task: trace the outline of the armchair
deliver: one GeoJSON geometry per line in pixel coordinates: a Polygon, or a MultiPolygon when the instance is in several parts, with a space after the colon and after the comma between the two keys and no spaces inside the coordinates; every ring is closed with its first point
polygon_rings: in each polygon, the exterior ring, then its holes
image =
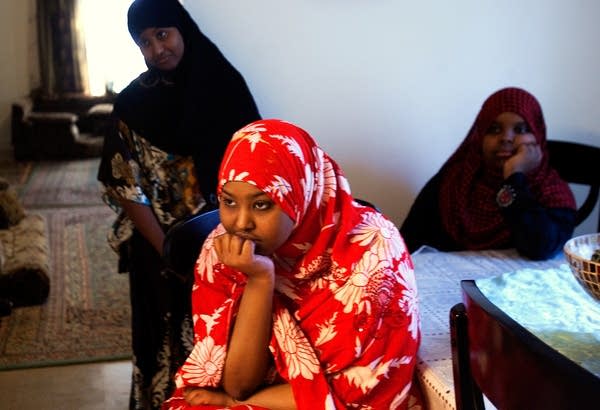
{"type": "Polygon", "coordinates": [[[98,130],[107,131],[105,125],[109,121],[112,104],[94,104],[95,99],[90,99],[88,103],[83,100],[67,105],[58,100],[54,101],[49,100],[37,101],[30,97],[26,97],[12,103],[11,119],[12,135],[12,142],[15,158],[19,160],[38,160],[95,157],[101,154],[103,139],[101,134],[96,134],[98,130]],[[90,108],[86,104],[93,104],[90,108]]]}

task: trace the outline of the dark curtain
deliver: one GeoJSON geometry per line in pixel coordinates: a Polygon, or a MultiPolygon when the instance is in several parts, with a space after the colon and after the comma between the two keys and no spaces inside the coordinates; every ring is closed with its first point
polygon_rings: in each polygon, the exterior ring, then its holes
{"type": "Polygon", "coordinates": [[[41,88],[40,93],[45,96],[62,96],[72,94],[82,94],[86,92],[86,82],[84,76],[85,59],[84,44],[80,34],[77,29],[76,18],[78,0],[37,0],[37,11],[39,46],[41,88]]]}

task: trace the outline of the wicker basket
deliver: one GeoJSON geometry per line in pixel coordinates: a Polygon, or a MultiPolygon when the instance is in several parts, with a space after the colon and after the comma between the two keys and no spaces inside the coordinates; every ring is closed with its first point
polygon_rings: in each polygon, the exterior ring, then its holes
{"type": "Polygon", "coordinates": [[[578,281],[591,296],[600,302],[600,263],[591,261],[591,257],[595,250],[600,249],[600,233],[595,233],[572,238],[564,245],[564,253],[571,269],[574,275],[578,281]]]}

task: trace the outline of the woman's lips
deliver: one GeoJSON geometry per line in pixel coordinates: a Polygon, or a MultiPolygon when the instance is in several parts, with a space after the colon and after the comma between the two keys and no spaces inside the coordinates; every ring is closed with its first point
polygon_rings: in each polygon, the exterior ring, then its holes
{"type": "Polygon", "coordinates": [[[171,57],[169,56],[164,56],[160,58],[156,60],[155,59],[155,64],[158,65],[164,65],[168,63],[171,57]]]}
{"type": "Polygon", "coordinates": [[[513,154],[513,152],[511,151],[500,151],[495,155],[499,158],[504,159],[511,157],[513,154]]]}
{"type": "Polygon", "coordinates": [[[237,234],[235,235],[245,240],[249,240],[256,243],[259,242],[259,239],[251,236],[245,235],[237,234]]]}

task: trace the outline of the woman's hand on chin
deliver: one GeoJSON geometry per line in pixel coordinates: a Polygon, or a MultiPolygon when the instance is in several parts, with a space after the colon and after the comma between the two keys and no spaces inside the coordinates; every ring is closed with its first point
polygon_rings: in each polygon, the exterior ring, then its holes
{"type": "Polygon", "coordinates": [[[270,281],[274,281],[274,271],[275,273],[274,263],[270,257],[257,254],[255,251],[256,247],[255,243],[250,239],[244,238],[237,235],[226,233],[214,239],[214,246],[220,261],[226,265],[238,270],[247,275],[249,279],[256,279],[254,280],[266,279],[270,281]]]}

